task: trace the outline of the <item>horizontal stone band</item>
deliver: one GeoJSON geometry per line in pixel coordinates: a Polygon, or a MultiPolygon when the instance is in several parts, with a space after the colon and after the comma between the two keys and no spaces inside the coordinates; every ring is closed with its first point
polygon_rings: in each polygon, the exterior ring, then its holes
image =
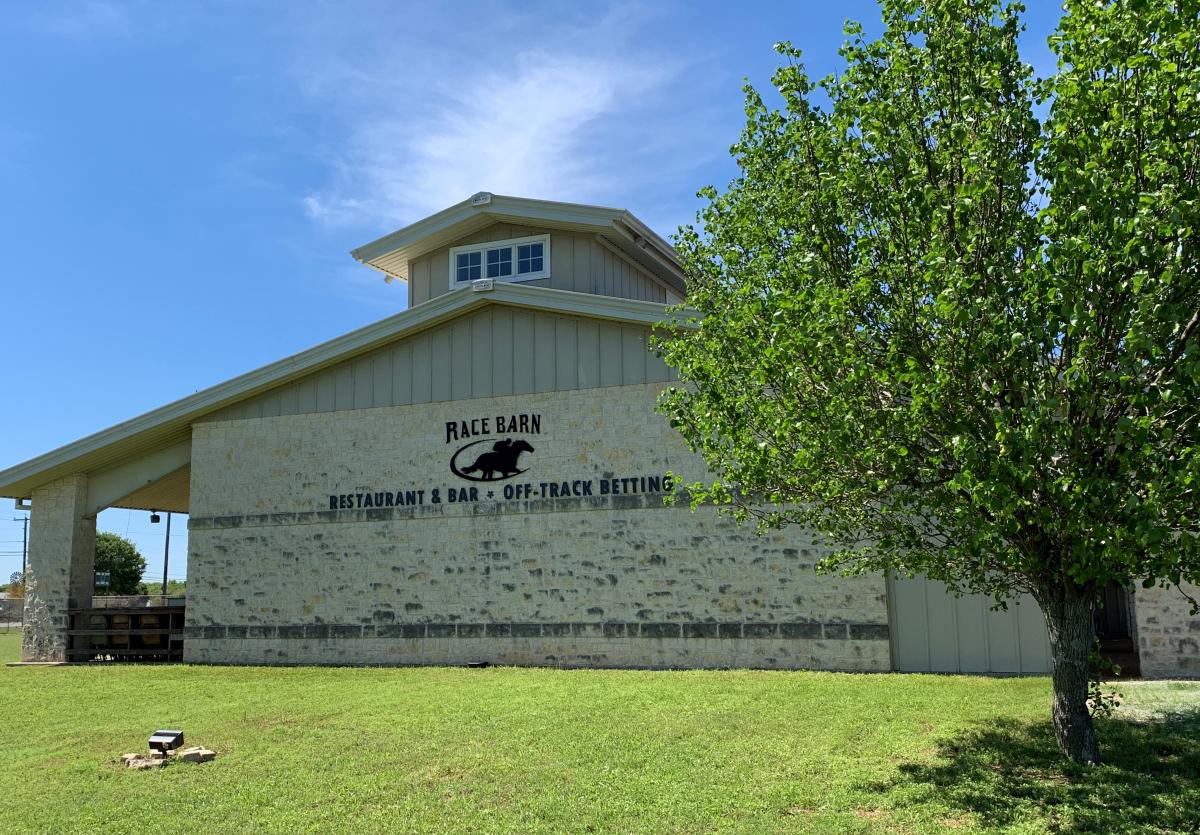
{"type": "Polygon", "coordinates": [[[185,629],[185,637],[199,639],[301,639],[320,640],[373,638],[396,639],[457,638],[563,638],[568,637],[710,639],[774,639],[887,640],[889,636],[888,624],[870,623],[823,623],[806,621],[773,623],[757,622],[702,622],[680,623],[632,622],[554,623],[510,623],[320,624],[222,626],[218,625],[192,626],[185,629]]]}
{"type": "MultiPolygon", "coordinates": [[[[626,510],[649,509],[671,509],[664,502],[663,494],[611,495],[466,502],[445,502],[436,504],[375,508],[193,517],[188,520],[188,530],[201,530],[331,523],[395,521],[452,516],[494,516],[513,513],[529,514],[607,509],[626,510]]],[[[681,492],[677,502],[680,509],[689,507],[687,494],[681,492]]]]}

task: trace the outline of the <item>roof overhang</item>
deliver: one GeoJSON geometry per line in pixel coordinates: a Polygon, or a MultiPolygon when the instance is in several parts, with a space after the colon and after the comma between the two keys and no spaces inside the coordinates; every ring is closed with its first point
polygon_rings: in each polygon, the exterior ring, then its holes
{"type": "Polygon", "coordinates": [[[675,250],[666,241],[626,210],[589,205],[538,200],[480,192],[464,201],[351,251],[353,257],[390,277],[408,280],[408,262],[498,222],[508,222],[587,234],[599,235],[665,282],[682,296],[686,294],[685,278],[675,250]]]}
{"type": "Polygon", "coordinates": [[[179,400],[0,472],[0,496],[19,499],[31,496],[34,488],[60,477],[76,473],[94,473],[121,465],[133,458],[156,454],[190,441],[192,424],[209,414],[391,342],[433,327],[488,305],[500,305],[649,326],[668,320],[683,321],[689,313],[669,313],[663,304],[614,297],[585,294],[503,282],[483,292],[470,288],[457,290],[350,333],[179,400]]]}

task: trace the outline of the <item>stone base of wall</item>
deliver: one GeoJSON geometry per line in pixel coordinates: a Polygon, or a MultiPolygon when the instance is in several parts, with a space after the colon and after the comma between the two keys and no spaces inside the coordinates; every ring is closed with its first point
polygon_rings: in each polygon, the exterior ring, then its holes
{"type": "Polygon", "coordinates": [[[254,665],[345,665],[368,666],[463,665],[478,662],[500,665],[561,667],[698,669],[713,668],[808,669],[866,672],[881,672],[890,670],[889,642],[885,639],[853,640],[677,638],[622,638],[582,637],[566,639],[526,638],[346,638],[328,639],[190,638],[185,639],[185,662],[254,665]]]}
{"type": "MultiPolygon", "coordinates": [[[[1176,587],[1137,588],[1134,595],[1140,667],[1144,678],[1200,678],[1200,617],[1191,616],[1189,598],[1176,587]]],[[[1184,583],[1181,591],[1195,599],[1200,599],[1200,587],[1184,583]]]]}

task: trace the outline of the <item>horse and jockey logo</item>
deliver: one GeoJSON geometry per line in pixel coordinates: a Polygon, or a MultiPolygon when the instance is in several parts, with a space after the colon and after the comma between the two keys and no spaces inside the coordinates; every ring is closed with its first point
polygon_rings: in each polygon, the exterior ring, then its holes
{"type": "Polygon", "coordinates": [[[528,467],[521,469],[519,459],[522,453],[534,453],[534,449],[526,440],[507,438],[500,440],[488,438],[464,445],[455,452],[450,461],[450,469],[456,475],[466,480],[484,482],[501,481],[526,472],[528,467]],[[472,455],[476,457],[469,466],[459,467],[461,456],[463,462],[470,460],[472,455]],[[479,451],[478,446],[492,442],[490,451],[479,451]],[[475,448],[473,452],[466,452],[475,448]]]}

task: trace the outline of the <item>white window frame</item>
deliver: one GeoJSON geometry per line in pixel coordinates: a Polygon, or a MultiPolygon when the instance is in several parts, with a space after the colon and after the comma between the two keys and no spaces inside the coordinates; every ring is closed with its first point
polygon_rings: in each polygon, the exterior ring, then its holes
{"type": "Polygon", "coordinates": [[[505,276],[491,277],[492,281],[518,283],[549,278],[551,274],[550,265],[550,234],[543,234],[519,238],[484,242],[451,247],[449,251],[449,267],[448,280],[450,290],[470,287],[470,280],[461,282],[456,281],[457,265],[457,255],[465,253],[480,252],[481,278],[487,279],[487,254],[489,250],[508,248],[511,254],[512,274],[505,276]],[[541,243],[543,247],[543,267],[540,271],[518,274],[518,245],[541,243]]]}

